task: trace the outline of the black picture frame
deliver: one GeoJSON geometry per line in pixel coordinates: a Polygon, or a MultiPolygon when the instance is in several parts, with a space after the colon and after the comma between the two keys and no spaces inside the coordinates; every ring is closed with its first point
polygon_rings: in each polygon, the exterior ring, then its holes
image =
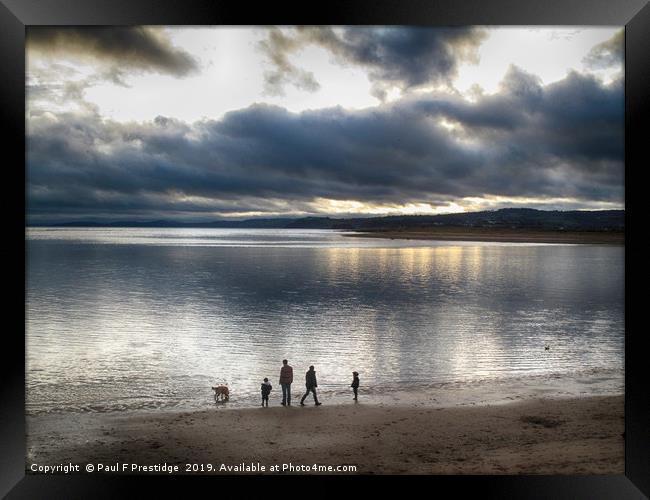
{"type": "Polygon", "coordinates": [[[320,4],[268,2],[253,6],[218,0],[0,0],[0,46],[2,66],[0,122],[2,127],[4,172],[11,174],[4,193],[6,247],[10,249],[5,265],[12,270],[5,291],[11,320],[6,323],[0,377],[0,495],[9,498],[107,498],[132,496],[133,488],[187,494],[187,485],[221,489],[226,486],[258,485],[264,490],[276,490],[284,477],[160,477],[133,477],[88,475],[60,476],[25,475],[25,347],[24,342],[25,242],[25,56],[24,43],[25,25],[234,25],[303,24],[325,25],[350,24],[472,25],[617,25],[626,27],[625,48],[625,120],[626,238],[625,254],[626,308],[625,368],[625,476],[472,476],[308,477],[307,494],[319,483],[329,484],[333,479],[347,487],[360,483],[384,488],[388,481],[402,483],[406,494],[419,487],[431,492],[453,487],[454,496],[472,493],[501,498],[643,498],[650,495],[650,401],[643,347],[644,329],[633,327],[633,319],[639,318],[644,293],[630,293],[636,282],[640,283],[644,266],[640,257],[641,210],[641,175],[647,159],[643,131],[650,128],[650,59],[646,51],[650,44],[650,7],[647,0],[443,0],[338,0],[320,4]]]}

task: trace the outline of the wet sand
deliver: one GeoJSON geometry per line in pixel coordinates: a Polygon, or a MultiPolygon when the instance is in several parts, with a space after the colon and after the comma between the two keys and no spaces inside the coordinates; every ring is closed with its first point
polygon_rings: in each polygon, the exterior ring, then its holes
{"type": "Polygon", "coordinates": [[[347,237],[427,240],[460,241],[503,242],[534,243],[577,244],[604,244],[623,245],[625,241],[624,232],[588,232],[519,230],[480,228],[445,227],[443,228],[430,228],[422,230],[409,230],[373,231],[343,234],[347,237]]]}
{"type": "MultiPolygon", "coordinates": [[[[30,416],[27,420],[28,441],[27,472],[32,464],[81,464],[82,472],[86,463],[112,465],[125,463],[142,465],[179,464],[179,473],[185,473],[186,464],[202,464],[206,474],[210,463],[214,472],[224,474],[244,472],[247,465],[264,466],[267,474],[272,466],[291,463],[295,466],[330,465],[353,465],[360,474],[624,474],[624,440],[623,395],[541,399],[537,398],[496,405],[438,407],[385,406],[351,402],[337,405],[305,406],[233,409],[221,405],[206,411],[176,412],[143,412],[127,414],[78,414],[30,416]],[[219,471],[222,465],[244,468],[219,471]]],[[[299,474],[315,472],[293,470],[299,474]]]]}

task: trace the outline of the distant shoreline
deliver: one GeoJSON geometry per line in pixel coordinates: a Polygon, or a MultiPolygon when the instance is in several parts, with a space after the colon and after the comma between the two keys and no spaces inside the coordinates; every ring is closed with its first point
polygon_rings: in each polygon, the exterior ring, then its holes
{"type": "Polygon", "coordinates": [[[506,229],[442,227],[440,228],[429,228],[421,230],[390,230],[362,231],[342,235],[348,237],[376,238],[393,239],[462,241],[497,242],[530,243],[579,244],[592,244],[625,245],[625,232],[585,231],[542,231],[515,229],[510,230],[506,229]]]}
{"type": "Polygon", "coordinates": [[[163,228],[207,228],[288,229],[307,229],[338,230],[364,232],[385,231],[410,231],[417,232],[430,230],[493,231],[538,232],[623,232],[625,225],[625,210],[567,211],[551,211],[526,208],[504,208],[494,211],[465,212],[452,214],[422,215],[394,215],[335,218],[328,216],[317,216],[261,218],[238,220],[185,221],[161,219],[155,220],[81,221],[29,223],[27,227],[96,227],[100,228],[117,227],[163,228]]]}

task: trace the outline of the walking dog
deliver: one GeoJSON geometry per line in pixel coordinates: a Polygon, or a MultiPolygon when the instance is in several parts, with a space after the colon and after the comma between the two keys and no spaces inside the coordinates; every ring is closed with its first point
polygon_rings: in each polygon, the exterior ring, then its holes
{"type": "Polygon", "coordinates": [[[229,399],[229,390],[227,386],[228,385],[217,385],[219,386],[213,386],[212,389],[215,393],[214,395],[215,401],[216,402],[220,401],[218,400],[224,401],[228,401],[229,399]]]}

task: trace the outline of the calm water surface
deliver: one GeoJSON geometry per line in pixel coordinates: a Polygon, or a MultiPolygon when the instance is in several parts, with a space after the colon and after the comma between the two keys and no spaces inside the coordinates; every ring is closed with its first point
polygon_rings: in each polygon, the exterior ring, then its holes
{"type": "Polygon", "coordinates": [[[260,383],[266,375],[274,385],[271,400],[281,394],[277,379],[282,358],[288,358],[295,369],[294,397],[303,390],[304,372],[310,364],[315,364],[321,391],[327,396],[348,395],[352,370],[359,371],[363,387],[377,391],[497,379],[580,373],[606,377],[622,373],[624,350],[624,246],[412,241],[351,238],[337,232],[312,230],[148,229],[90,229],[30,228],[27,232],[27,411],[31,414],[56,411],[100,411],[207,407],[214,404],[209,386],[227,381],[233,394],[231,405],[257,405],[260,383]]]}

